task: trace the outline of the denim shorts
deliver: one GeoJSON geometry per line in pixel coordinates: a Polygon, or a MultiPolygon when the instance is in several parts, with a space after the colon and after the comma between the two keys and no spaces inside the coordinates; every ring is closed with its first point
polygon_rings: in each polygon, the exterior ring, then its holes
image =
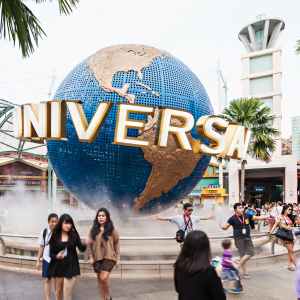
{"type": "Polygon", "coordinates": [[[42,277],[45,278],[50,278],[49,274],[48,270],[49,272],[49,267],[50,263],[49,263],[45,260],[43,260],[42,263],[42,277]]]}

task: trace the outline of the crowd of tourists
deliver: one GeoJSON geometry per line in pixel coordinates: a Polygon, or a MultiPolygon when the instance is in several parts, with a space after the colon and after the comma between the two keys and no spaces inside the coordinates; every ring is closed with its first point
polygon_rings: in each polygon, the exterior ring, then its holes
{"type": "MultiPolygon", "coordinates": [[[[233,205],[234,213],[224,224],[220,224],[220,228],[224,230],[233,229],[233,239],[225,239],[221,242],[223,253],[221,260],[214,259],[211,254],[210,242],[205,232],[199,230],[199,221],[213,219],[214,216],[201,217],[193,215],[193,205],[186,202],[183,206],[183,213],[174,217],[166,217],[156,216],[157,220],[170,222],[177,225],[176,240],[180,245],[180,253],[174,266],[174,273],[175,287],[180,300],[192,300],[196,299],[219,300],[226,299],[226,292],[233,293],[241,293],[243,289],[243,281],[251,277],[247,270],[247,263],[254,254],[254,247],[251,236],[251,230],[255,229],[259,222],[263,222],[270,235],[270,241],[277,241],[288,250],[288,270],[293,271],[297,268],[294,253],[294,243],[298,233],[300,205],[292,204],[265,204],[263,208],[258,209],[253,205],[247,206],[242,203],[237,203],[233,205]],[[238,251],[239,258],[233,258],[232,245],[232,240],[238,251]]],[[[78,250],[82,252],[86,251],[89,261],[95,272],[99,288],[99,298],[105,300],[111,300],[109,280],[111,272],[120,259],[120,250],[119,235],[111,219],[109,211],[101,207],[97,212],[87,238],[81,238],[70,215],[64,214],[59,217],[53,213],[48,216],[48,226],[41,232],[39,240],[39,250],[37,260],[37,269],[42,261],[42,274],[44,285],[44,295],[46,300],[51,300],[51,291],[54,287],[56,300],[71,300],[73,288],[80,273],[78,250]]],[[[300,276],[299,278],[299,293],[300,291],[300,276]]]]}
{"type": "MultiPolygon", "coordinates": [[[[232,244],[231,239],[222,240],[223,254],[219,267],[211,256],[209,241],[205,233],[198,230],[198,224],[200,220],[207,220],[214,217],[200,218],[193,215],[193,207],[191,203],[185,203],[183,206],[183,215],[172,217],[157,217],[157,220],[168,221],[177,225],[178,229],[176,236],[176,240],[183,245],[181,252],[175,265],[175,286],[180,300],[207,299],[225,299],[225,292],[233,293],[237,294],[243,291],[242,281],[251,277],[247,270],[247,263],[251,257],[255,254],[254,247],[251,235],[251,230],[259,230],[261,223],[267,228],[266,233],[269,237],[270,242],[276,242],[287,248],[288,254],[288,264],[287,269],[293,272],[296,268],[296,263],[294,253],[294,244],[297,236],[300,232],[300,205],[294,204],[283,204],[279,202],[277,203],[266,203],[261,209],[257,209],[254,205],[248,205],[244,203],[235,203],[233,207],[235,213],[224,223],[219,226],[224,230],[233,228],[233,240],[238,252],[239,257],[234,260],[231,248],[232,244]]],[[[300,298],[300,269],[299,271],[299,300],[300,298]]]]}

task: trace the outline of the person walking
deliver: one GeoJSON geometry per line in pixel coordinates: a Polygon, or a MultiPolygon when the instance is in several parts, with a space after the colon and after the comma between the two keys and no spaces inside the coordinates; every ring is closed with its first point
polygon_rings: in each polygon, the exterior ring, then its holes
{"type": "Polygon", "coordinates": [[[243,289],[239,272],[237,268],[237,264],[233,261],[233,258],[231,249],[232,243],[230,239],[226,239],[222,241],[222,246],[224,250],[223,253],[221,265],[222,265],[222,272],[221,277],[223,281],[234,282],[233,288],[231,283],[229,290],[227,288],[227,292],[236,294],[240,293],[244,290],[243,289]]]}
{"type": "Polygon", "coordinates": [[[207,235],[202,231],[194,230],[187,235],[183,246],[174,266],[174,280],[176,292],[178,293],[178,300],[225,300],[226,298],[221,280],[217,274],[215,269],[210,265],[211,255],[210,244],[207,235]]]}
{"type": "Polygon", "coordinates": [[[77,251],[77,247],[82,252],[86,250],[86,245],[82,242],[74,224],[74,222],[71,216],[67,214],[63,214],[59,219],[58,223],[54,229],[49,243],[50,247],[50,254],[51,260],[49,268],[49,276],[55,279],[55,284],[56,300],[72,300],[72,294],[76,279],[80,274],[80,269],[77,251]]]}
{"type": "Polygon", "coordinates": [[[245,214],[244,208],[241,203],[234,203],[234,215],[229,218],[226,224],[220,227],[224,230],[228,230],[232,225],[233,229],[233,234],[236,248],[238,249],[240,257],[240,261],[239,266],[242,276],[246,279],[250,277],[246,269],[246,264],[251,257],[254,256],[254,248],[253,243],[251,238],[250,217],[254,221],[262,220],[266,220],[268,216],[255,216],[255,215],[251,217],[246,215],[245,214]]]}
{"type": "Polygon", "coordinates": [[[277,233],[276,231],[275,235],[281,242],[283,246],[287,248],[288,254],[288,270],[293,271],[295,271],[296,263],[295,257],[294,254],[294,242],[293,223],[289,216],[292,212],[290,205],[286,204],[282,206],[282,211],[280,216],[276,221],[270,233],[271,234],[278,228],[277,233]]]}
{"type": "Polygon", "coordinates": [[[183,213],[184,214],[171,217],[166,217],[156,216],[156,220],[163,221],[168,221],[178,226],[178,230],[176,234],[176,240],[180,243],[182,243],[188,233],[196,229],[198,229],[199,223],[199,221],[204,220],[208,220],[213,219],[213,216],[205,217],[194,216],[193,213],[193,205],[188,202],[183,205],[183,213]]]}
{"type": "Polygon", "coordinates": [[[107,300],[111,300],[110,291],[109,280],[110,274],[114,267],[120,260],[120,250],[119,235],[117,231],[114,227],[109,211],[105,208],[100,208],[97,212],[94,222],[89,234],[89,251],[90,261],[92,265],[97,276],[99,291],[100,299],[107,300]]]}
{"type": "Polygon", "coordinates": [[[51,259],[50,257],[49,242],[53,231],[58,221],[58,215],[54,213],[52,213],[48,215],[48,227],[44,228],[40,235],[39,240],[39,248],[37,256],[36,268],[39,270],[40,268],[40,262],[42,257],[42,271],[43,285],[44,299],[46,300],[50,300],[51,298],[52,281],[50,276],[48,272],[51,259]]]}

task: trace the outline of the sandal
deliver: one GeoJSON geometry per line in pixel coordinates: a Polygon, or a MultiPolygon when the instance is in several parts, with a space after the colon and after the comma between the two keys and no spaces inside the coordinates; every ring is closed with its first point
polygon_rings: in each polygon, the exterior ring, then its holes
{"type": "Polygon", "coordinates": [[[286,268],[290,271],[295,271],[296,270],[294,266],[289,266],[286,268]]]}

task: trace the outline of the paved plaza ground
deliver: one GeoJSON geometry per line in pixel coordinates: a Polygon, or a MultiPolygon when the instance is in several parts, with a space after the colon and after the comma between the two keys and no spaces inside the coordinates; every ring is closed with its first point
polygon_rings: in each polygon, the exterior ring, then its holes
{"type": "MultiPolygon", "coordinates": [[[[261,299],[268,300],[297,299],[294,292],[295,272],[288,271],[283,263],[270,265],[268,268],[261,269],[257,269],[252,272],[252,278],[244,282],[245,288],[245,293],[228,297],[229,300],[239,299],[246,300],[256,300],[261,299]]],[[[134,299],[141,300],[173,300],[177,299],[176,294],[173,290],[173,284],[172,280],[120,280],[114,279],[112,282],[113,300],[130,300],[134,299]]],[[[0,300],[42,300],[41,280],[38,276],[16,273],[5,271],[0,271],[0,300]]],[[[97,299],[97,290],[96,281],[91,279],[86,279],[80,278],[74,292],[74,300],[92,300],[97,299]]]]}

